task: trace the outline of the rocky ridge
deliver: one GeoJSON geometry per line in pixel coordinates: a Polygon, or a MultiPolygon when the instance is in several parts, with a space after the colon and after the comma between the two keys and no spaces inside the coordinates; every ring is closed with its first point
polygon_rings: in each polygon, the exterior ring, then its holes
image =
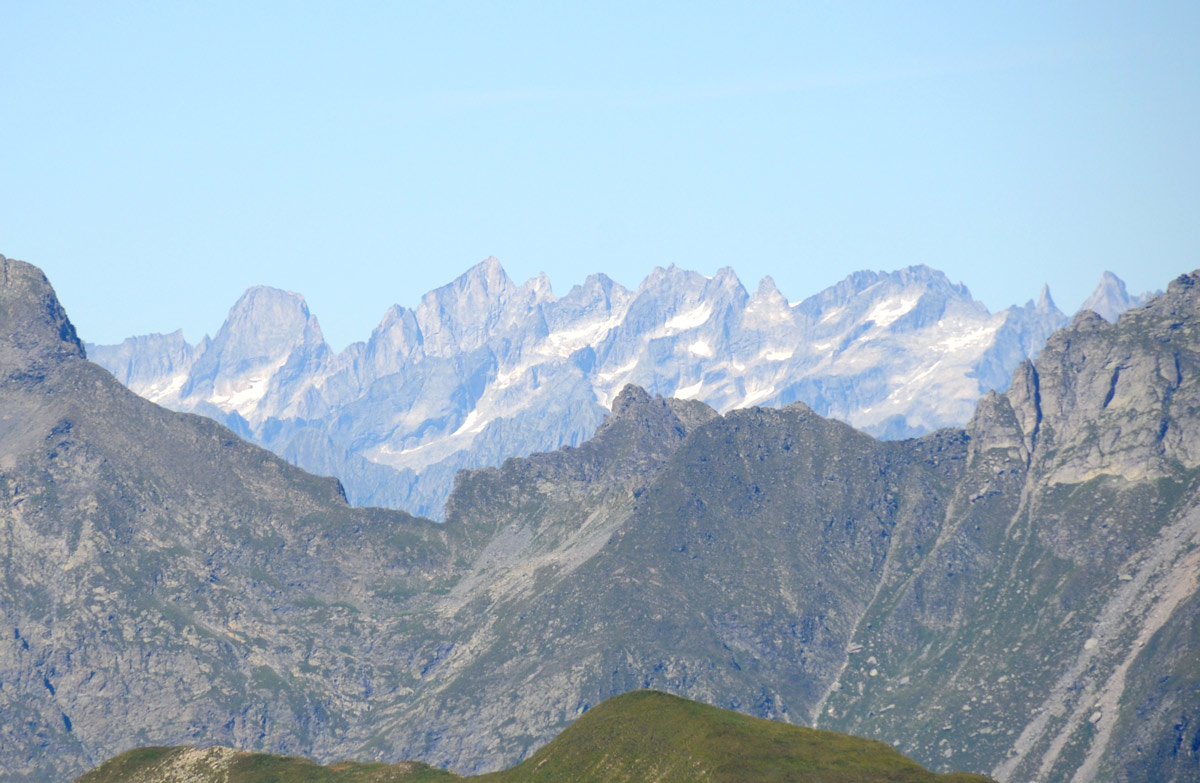
{"type": "Polygon", "coordinates": [[[1200,276],[1182,275],[1162,296],[1110,323],[1083,314],[1017,370],[1006,392],[984,396],[968,426],[903,441],[880,441],[800,404],[717,412],[699,401],[668,400],[628,386],[614,398],[613,414],[585,444],[460,474],[442,526],[387,511],[346,508],[333,481],[308,476],[207,420],[157,409],[87,362],[45,279],[28,265],[4,261],[1,433],[0,536],[4,546],[3,621],[15,630],[0,647],[1,765],[10,781],[57,779],[133,745],[203,741],[318,758],[417,759],[465,773],[501,769],[529,755],[592,706],[624,691],[652,687],[778,721],[806,723],[883,740],[929,767],[989,770],[999,781],[1194,780],[1200,770],[1193,708],[1200,691],[1197,585],[1200,374],[1200,276]]]}
{"type": "MultiPolygon", "coordinates": [[[[880,437],[901,438],[966,423],[980,394],[1005,387],[1015,365],[1037,352],[1048,335],[1067,321],[1048,296],[994,314],[939,272],[919,265],[892,273],[860,272],[801,302],[789,303],[768,276],[750,294],[728,267],[710,278],[675,267],[655,269],[636,290],[628,290],[603,275],[594,275],[559,298],[545,276],[514,284],[495,259],[488,259],[447,285],[424,295],[415,309],[393,306],[368,340],[336,354],[324,343],[319,326],[299,294],[253,287],[236,303],[216,336],[192,347],[179,333],[132,338],[118,346],[89,346],[89,355],[140,395],[173,409],[205,414],[310,471],[339,476],[355,504],[382,505],[440,518],[456,472],[463,467],[498,466],[503,459],[580,443],[592,436],[618,391],[630,382],[662,396],[701,400],[720,412],[755,405],[779,407],[798,401],[880,437]]],[[[1114,277],[1124,299],[1104,299],[1107,313],[1131,302],[1114,277]]]]}

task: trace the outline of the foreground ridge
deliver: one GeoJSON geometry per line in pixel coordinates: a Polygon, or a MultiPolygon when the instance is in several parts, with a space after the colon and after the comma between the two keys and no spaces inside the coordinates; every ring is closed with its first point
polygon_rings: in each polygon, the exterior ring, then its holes
{"type": "Polygon", "coordinates": [[[589,711],[530,758],[510,770],[467,778],[412,762],[391,765],[342,762],[324,768],[301,759],[233,751],[227,748],[148,748],[127,752],[79,778],[77,783],[157,783],[166,779],[183,783],[263,783],[279,780],[339,783],[437,783],[466,780],[481,783],[637,783],[691,783],[699,780],[725,783],[987,783],[988,778],[966,773],[933,774],[883,743],[755,718],[654,691],[637,691],[613,698],[589,711]]]}

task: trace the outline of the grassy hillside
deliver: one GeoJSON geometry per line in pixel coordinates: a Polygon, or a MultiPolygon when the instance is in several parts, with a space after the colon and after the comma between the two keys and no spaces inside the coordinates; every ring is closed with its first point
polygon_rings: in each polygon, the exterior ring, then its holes
{"type": "Polygon", "coordinates": [[[513,769],[465,779],[421,764],[403,763],[398,765],[341,763],[323,767],[305,760],[260,754],[242,753],[223,748],[144,748],[123,754],[80,778],[77,783],[155,783],[166,780],[190,783],[434,783],[468,780],[480,783],[621,783],[625,782],[686,783],[709,780],[713,783],[958,783],[983,782],[987,778],[961,773],[934,775],[884,743],[755,718],[654,691],[639,691],[616,697],[591,710],[549,744],[513,769]]]}
{"type": "Polygon", "coordinates": [[[114,758],[78,779],[78,783],[254,783],[439,783],[463,780],[451,773],[422,764],[408,762],[392,765],[373,763],[340,762],[325,767],[300,758],[236,751],[226,748],[151,747],[132,750],[114,758]]]}

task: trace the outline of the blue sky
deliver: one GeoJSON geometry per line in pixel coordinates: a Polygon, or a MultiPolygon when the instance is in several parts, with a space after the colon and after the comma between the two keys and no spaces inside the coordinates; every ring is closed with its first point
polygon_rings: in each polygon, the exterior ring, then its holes
{"type": "Polygon", "coordinates": [[[654,266],[673,263],[707,273],[732,265],[749,289],[768,273],[789,298],[800,299],[858,269],[891,269],[924,262],[963,282],[992,309],[1034,297],[1046,281],[1063,309],[1074,310],[1108,268],[1141,292],[1200,265],[1200,11],[1199,3],[602,3],[588,8],[569,3],[28,3],[0,0],[0,252],[44,268],[85,339],[98,342],[181,327],[192,341],[215,329],[247,285],[266,284],[303,292],[335,348],[366,337],[391,303],[415,305],[420,295],[493,254],[518,281],[546,271],[559,295],[596,270],[632,287],[654,266]]]}

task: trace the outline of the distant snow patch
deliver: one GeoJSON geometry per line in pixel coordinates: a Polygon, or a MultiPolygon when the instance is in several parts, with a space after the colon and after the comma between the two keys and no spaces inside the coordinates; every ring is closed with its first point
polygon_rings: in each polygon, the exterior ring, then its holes
{"type": "Polygon", "coordinates": [[[150,400],[157,403],[163,400],[175,397],[188,378],[188,373],[184,372],[159,381],[143,388],[133,388],[137,393],[150,400]]]}
{"type": "Polygon", "coordinates": [[[708,321],[712,314],[712,305],[704,304],[671,318],[664,324],[664,328],[669,331],[680,331],[698,327],[708,321]]]}
{"type": "Polygon", "coordinates": [[[680,399],[690,399],[699,395],[703,384],[703,379],[692,386],[680,387],[675,390],[671,396],[680,399]]]}
{"type": "Polygon", "coordinates": [[[545,342],[549,347],[552,354],[564,358],[568,357],[575,351],[583,347],[597,344],[610,331],[621,323],[621,315],[615,315],[603,321],[589,323],[577,328],[557,331],[547,335],[545,342]]]}
{"type": "MultiPolygon", "coordinates": [[[[825,312],[819,320],[818,323],[824,323],[841,315],[844,311],[844,307],[835,307],[825,312]]],[[[793,306],[800,304],[799,302],[793,304],[793,306]]]]}
{"type": "Polygon", "coordinates": [[[638,361],[636,358],[628,363],[611,371],[597,374],[597,378],[603,382],[609,382],[616,378],[631,372],[637,365],[638,361]]]}
{"type": "Polygon", "coordinates": [[[255,407],[262,399],[268,390],[271,378],[286,364],[289,355],[285,354],[271,366],[259,370],[255,375],[229,383],[223,384],[222,393],[212,395],[208,401],[225,411],[235,410],[243,416],[248,418],[255,407]]]}
{"type": "Polygon", "coordinates": [[[994,338],[996,327],[992,326],[986,326],[964,333],[952,336],[940,342],[939,346],[945,350],[952,351],[970,347],[983,347],[990,343],[994,338]]]}
{"type": "Polygon", "coordinates": [[[711,357],[713,352],[709,344],[703,340],[699,340],[688,346],[688,350],[691,354],[704,357],[711,357]]]}
{"type": "Polygon", "coordinates": [[[768,386],[766,387],[751,387],[747,392],[746,396],[738,407],[749,407],[769,397],[775,393],[775,386],[768,386]]]}
{"type": "Polygon", "coordinates": [[[485,419],[481,421],[477,410],[472,410],[457,430],[450,436],[452,437],[464,434],[472,434],[480,432],[486,427],[489,421],[485,419]]]}
{"type": "Polygon", "coordinates": [[[879,303],[869,312],[864,320],[873,321],[879,327],[886,327],[911,310],[916,306],[919,297],[904,297],[885,300],[879,303]]]}

